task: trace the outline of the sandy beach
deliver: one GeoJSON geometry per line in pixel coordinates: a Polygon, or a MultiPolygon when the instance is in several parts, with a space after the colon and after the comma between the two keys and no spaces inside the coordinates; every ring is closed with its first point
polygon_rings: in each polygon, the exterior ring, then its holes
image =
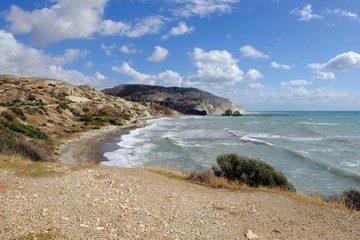
{"type": "MultiPolygon", "coordinates": [[[[11,170],[0,170],[0,183],[5,186],[0,192],[0,239],[7,239],[315,239],[360,239],[360,214],[312,204],[283,194],[258,191],[234,191],[207,187],[153,173],[143,169],[106,167],[94,165],[78,167],[49,163],[47,168],[58,170],[61,174],[47,177],[35,178],[20,176],[11,170]]],[[[127,128],[107,127],[106,128],[85,133],[74,139],[65,142],[61,149],[61,162],[71,164],[98,162],[101,158],[101,151],[97,147],[110,142],[127,128]]]]}
{"type": "Polygon", "coordinates": [[[103,155],[104,152],[111,151],[117,149],[116,143],[120,141],[121,135],[137,127],[141,127],[145,124],[142,119],[137,123],[129,124],[122,126],[107,126],[103,128],[89,131],[84,133],[79,134],[77,137],[67,140],[62,141],[62,145],[60,147],[60,153],[59,162],[72,165],[93,163],[98,164],[102,161],[108,161],[103,155]]]}

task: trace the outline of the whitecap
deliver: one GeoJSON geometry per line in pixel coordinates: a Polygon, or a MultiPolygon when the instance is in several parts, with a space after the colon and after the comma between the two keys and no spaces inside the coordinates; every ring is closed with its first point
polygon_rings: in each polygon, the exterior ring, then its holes
{"type": "Polygon", "coordinates": [[[267,145],[271,146],[275,144],[268,143],[268,142],[253,138],[246,136],[243,137],[241,137],[240,140],[244,142],[248,142],[256,144],[260,144],[267,145]]]}
{"type": "Polygon", "coordinates": [[[299,122],[300,124],[309,125],[316,125],[331,126],[337,126],[342,124],[334,123],[327,123],[319,122],[321,123],[309,122],[299,122]]]}

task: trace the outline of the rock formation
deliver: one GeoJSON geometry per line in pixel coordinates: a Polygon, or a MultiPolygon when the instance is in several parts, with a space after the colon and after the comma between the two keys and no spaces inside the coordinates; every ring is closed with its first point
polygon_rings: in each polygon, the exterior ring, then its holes
{"type": "Polygon", "coordinates": [[[119,85],[113,88],[103,90],[104,93],[115,96],[121,97],[129,101],[138,102],[145,104],[147,103],[158,104],[185,114],[201,115],[205,115],[209,113],[221,114],[227,109],[236,109],[240,112],[244,112],[241,107],[236,105],[227,99],[219,97],[207,92],[194,88],[167,87],[133,84],[135,85],[119,85]]]}

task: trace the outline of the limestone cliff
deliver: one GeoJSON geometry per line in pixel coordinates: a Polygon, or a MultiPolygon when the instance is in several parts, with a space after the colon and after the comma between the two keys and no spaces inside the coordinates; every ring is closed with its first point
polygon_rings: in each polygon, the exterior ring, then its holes
{"type": "Polygon", "coordinates": [[[129,101],[137,102],[145,104],[159,104],[168,108],[173,109],[184,114],[206,115],[208,113],[222,114],[227,109],[237,110],[242,113],[243,109],[239,106],[236,105],[227,99],[219,97],[207,92],[194,88],[166,87],[134,84],[132,85],[121,85],[108,89],[103,90],[104,93],[115,96],[121,97],[129,101]]]}

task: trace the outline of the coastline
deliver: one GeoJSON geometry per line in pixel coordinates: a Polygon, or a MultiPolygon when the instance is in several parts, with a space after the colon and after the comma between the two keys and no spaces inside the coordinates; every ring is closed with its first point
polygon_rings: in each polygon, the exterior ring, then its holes
{"type": "Polygon", "coordinates": [[[103,128],[82,133],[78,136],[71,139],[62,141],[60,148],[60,156],[58,160],[61,163],[72,165],[93,163],[98,165],[103,161],[108,161],[103,155],[104,152],[114,150],[116,149],[116,143],[119,139],[120,142],[121,135],[127,132],[140,126],[136,124],[131,123],[120,127],[118,126],[107,126],[103,128]]]}

